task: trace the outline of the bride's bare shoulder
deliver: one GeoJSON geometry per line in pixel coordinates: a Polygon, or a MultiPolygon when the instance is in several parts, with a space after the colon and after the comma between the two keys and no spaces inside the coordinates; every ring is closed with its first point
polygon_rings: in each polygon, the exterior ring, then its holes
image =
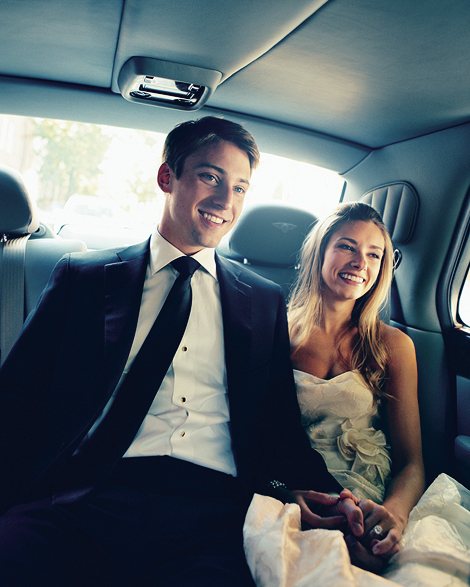
{"type": "Polygon", "coordinates": [[[415,356],[415,348],[412,339],[404,332],[398,328],[386,324],[382,324],[382,337],[389,351],[392,356],[397,356],[410,355],[415,356]]]}

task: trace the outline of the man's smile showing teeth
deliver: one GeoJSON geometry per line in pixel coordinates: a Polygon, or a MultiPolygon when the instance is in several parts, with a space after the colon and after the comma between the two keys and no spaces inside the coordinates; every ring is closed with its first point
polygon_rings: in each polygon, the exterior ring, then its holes
{"type": "Polygon", "coordinates": [[[208,220],[214,223],[218,224],[222,224],[226,221],[223,219],[213,215],[209,214],[205,212],[200,212],[203,217],[208,220]]]}
{"type": "Polygon", "coordinates": [[[344,279],[345,279],[358,283],[362,283],[366,280],[364,278],[360,277],[345,273],[341,273],[338,275],[344,279]]]}

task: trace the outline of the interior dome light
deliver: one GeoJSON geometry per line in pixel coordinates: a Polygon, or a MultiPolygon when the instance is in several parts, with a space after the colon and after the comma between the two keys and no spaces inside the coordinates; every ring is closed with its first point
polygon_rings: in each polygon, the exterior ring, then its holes
{"type": "Polygon", "coordinates": [[[187,110],[196,110],[205,104],[216,88],[222,76],[221,72],[144,57],[133,57],[126,62],[119,73],[118,82],[121,93],[126,100],[157,106],[187,110]]]}

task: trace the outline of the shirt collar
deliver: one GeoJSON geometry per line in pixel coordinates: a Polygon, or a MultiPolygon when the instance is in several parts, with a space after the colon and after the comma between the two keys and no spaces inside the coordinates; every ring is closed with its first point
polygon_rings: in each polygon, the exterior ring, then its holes
{"type": "MultiPolygon", "coordinates": [[[[184,255],[180,250],[175,247],[168,241],[155,229],[151,237],[150,244],[150,267],[151,275],[155,274],[174,260],[184,255]]],[[[217,275],[215,259],[215,249],[211,248],[205,248],[191,256],[200,263],[203,268],[217,280],[217,275]]]]}

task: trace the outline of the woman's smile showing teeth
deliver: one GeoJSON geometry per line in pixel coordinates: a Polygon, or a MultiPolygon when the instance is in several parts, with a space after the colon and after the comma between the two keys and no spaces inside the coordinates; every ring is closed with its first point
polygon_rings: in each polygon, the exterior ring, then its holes
{"type": "Polygon", "coordinates": [[[378,277],[384,252],[385,244],[380,228],[371,222],[359,221],[351,221],[345,223],[330,236],[324,253],[321,276],[325,286],[328,290],[329,299],[333,299],[350,304],[370,291],[378,277]]]}
{"type": "Polygon", "coordinates": [[[362,283],[366,280],[364,278],[350,274],[346,273],[339,273],[340,277],[344,279],[358,283],[362,283]]]}

